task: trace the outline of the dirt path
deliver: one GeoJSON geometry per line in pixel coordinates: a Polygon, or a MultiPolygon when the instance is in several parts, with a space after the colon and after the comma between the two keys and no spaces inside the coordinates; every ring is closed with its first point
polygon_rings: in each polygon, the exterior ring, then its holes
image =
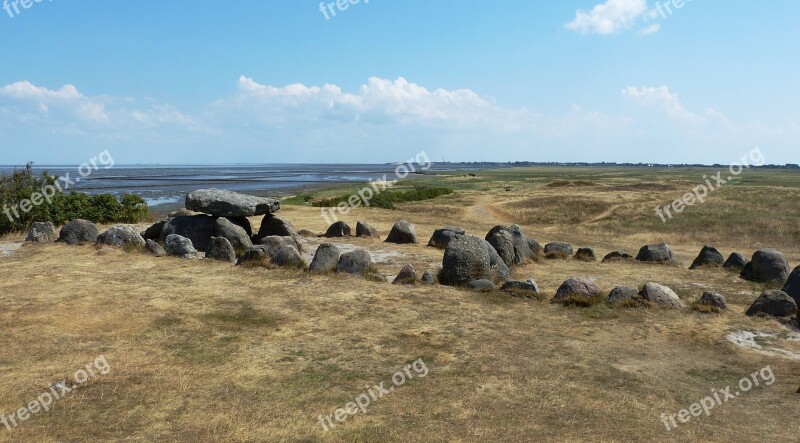
{"type": "Polygon", "coordinates": [[[509,224],[514,224],[508,222],[507,218],[494,209],[493,206],[499,204],[508,203],[506,202],[496,202],[496,196],[490,195],[479,195],[473,205],[467,208],[466,212],[467,216],[486,225],[509,224]]]}

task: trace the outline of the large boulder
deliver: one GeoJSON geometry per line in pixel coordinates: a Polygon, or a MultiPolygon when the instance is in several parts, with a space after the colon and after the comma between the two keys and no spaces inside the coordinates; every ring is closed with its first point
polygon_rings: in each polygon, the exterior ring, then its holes
{"type": "Polygon", "coordinates": [[[258,233],[253,239],[254,243],[258,243],[264,238],[270,236],[277,236],[284,237],[288,236],[295,237],[299,237],[293,225],[289,222],[280,217],[275,216],[271,214],[268,214],[263,217],[258,233]]]}
{"type": "Polygon", "coordinates": [[[602,263],[618,262],[625,261],[630,261],[634,260],[634,257],[626,252],[618,250],[607,254],[602,260],[602,263]]]}
{"type": "Polygon", "coordinates": [[[122,247],[128,244],[138,247],[145,247],[146,243],[144,239],[133,227],[125,225],[121,225],[110,228],[97,237],[97,243],[118,247],[122,247]]]}
{"type": "Polygon", "coordinates": [[[716,248],[705,245],[690,267],[690,269],[695,269],[700,267],[709,266],[720,266],[724,264],[724,259],[722,255],[716,248]]]}
{"type": "Polygon", "coordinates": [[[414,225],[404,220],[400,220],[394,224],[385,242],[389,243],[404,244],[415,244],[418,242],[414,225]]]}
{"type": "Polygon", "coordinates": [[[562,283],[558,289],[555,296],[551,301],[557,303],[583,305],[590,305],[599,301],[600,294],[600,290],[594,282],[588,279],[580,278],[570,278],[562,283]]]}
{"type": "Polygon", "coordinates": [[[364,222],[358,221],[356,227],[356,236],[361,237],[376,238],[380,236],[379,231],[375,228],[368,224],[364,222]]]}
{"type": "Polygon", "coordinates": [[[588,247],[583,247],[578,249],[573,258],[576,260],[581,261],[589,262],[596,261],[596,257],[595,253],[593,249],[588,247]]]}
{"type": "Polygon", "coordinates": [[[508,231],[510,227],[503,225],[497,225],[490,229],[490,230],[487,234],[484,239],[488,241],[495,233],[502,231],[508,231]]]}
{"type": "Polygon", "coordinates": [[[650,282],[652,283],[646,283],[639,294],[646,300],[652,303],[663,306],[677,308],[684,308],[685,304],[672,289],[666,286],[650,282]]]}
{"type": "Polygon", "coordinates": [[[440,274],[440,282],[445,285],[451,285],[458,286],[465,285],[474,280],[492,278],[492,268],[490,263],[491,257],[488,249],[495,250],[484,240],[473,236],[465,235],[457,237],[450,242],[445,250],[442,270],[440,274]]]}
{"type": "Polygon", "coordinates": [[[403,284],[408,285],[416,283],[417,279],[416,269],[411,265],[409,264],[404,266],[398,274],[393,281],[393,284],[403,284]]]}
{"type": "Polygon", "coordinates": [[[305,263],[299,251],[293,246],[289,245],[285,245],[270,253],[270,259],[273,264],[280,267],[284,267],[305,268],[305,263]]]}
{"type": "Polygon", "coordinates": [[[788,278],[790,271],[789,266],[783,254],[775,250],[769,249],[763,249],[754,253],[752,259],[741,272],[741,278],[750,281],[768,283],[775,283],[783,285],[788,278]]]}
{"type": "Polygon", "coordinates": [[[224,237],[212,237],[209,243],[205,258],[215,260],[234,263],[237,261],[237,255],[234,247],[228,239],[224,237]]]}
{"type": "Polygon", "coordinates": [[[671,264],[675,263],[674,255],[670,247],[664,243],[654,244],[643,246],[640,250],[636,257],[637,261],[653,263],[671,264]]]}
{"type": "Polygon", "coordinates": [[[60,229],[58,240],[56,241],[65,243],[69,245],[76,245],[89,242],[90,243],[96,243],[99,233],[95,224],[87,220],[80,219],[76,219],[69,222],[60,229]]]}
{"type": "Polygon", "coordinates": [[[531,248],[531,244],[524,234],[522,234],[521,229],[518,225],[512,225],[507,231],[511,236],[514,253],[514,264],[520,265],[533,258],[536,254],[531,248]]]}
{"type": "Polygon", "coordinates": [[[230,244],[236,252],[238,256],[253,246],[250,236],[243,227],[234,223],[225,217],[221,217],[216,220],[214,235],[217,237],[225,238],[230,244]]]}
{"type": "Polygon", "coordinates": [[[358,275],[363,275],[369,272],[372,266],[372,261],[368,252],[364,250],[356,250],[341,255],[337,267],[336,272],[358,275]]]}
{"type": "Polygon", "coordinates": [[[153,224],[140,234],[145,240],[153,240],[158,241],[161,237],[161,233],[166,223],[170,222],[170,218],[164,218],[153,224]]]}
{"type": "Polygon", "coordinates": [[[30,227],[25,241],[39,244],[50,243],[56,240],[56,229],[53,223],[48,221],[49,222],[34,222],[30,227]]]}
{"type": "Polygon", "coordinates": [[[146,242],[146,249],[152,254],[156,257],[163,257],[168,255],[165,249],[159,244],[153,240],[147,239],[146,242]]]}
{"type": "Polygon", "coordinates": [[[484,241],[483,242],[484,247],[489,255],[489,263],[492,274],[497,280],[506,281],[511,276],[512,272],[510,267],[508,267],[493,247],[488,242],[484,241]]]}
{"type": "Polygon", "coordinates": [[[335,271],[337,267],[341,254],[339,248],[332,244],[328,243],[322,243],[317,249],[313,259],[309,268],[310,271],[316,273],[326,273],[335,271]]]}
{"type": "Polygon", "coordinates": [[[798,311],[798,306],[794,299],[784,292],[777,290],[770,290],[761,294],[746,312],[746,316],[766,315],[776,317],[791,317],[796,315],[798,311]]]}
{"type": "Polygon", "coordinates": [[[455,227],[443,227],[445,228],[436,229],[434,232],[427,245],[433,247],[441,249],[445,249],[450,242],[458,235],[465,235],[465,230],[461,228],[455,227]]]}
{"type": "Polygon", "coordinates": [[[257,197],[219,189],[204,189],[195,191],[189,193],[186,198],[186,207],[187,209],[220,217],[245,217],[269,214],[273,213],[280,209],[280,201],[276,199],[257,197]]]}
{"type": "Polygon", "coordinates": [[[783,286],[782,291],[789,295],[791,297],[797,302],[798,306],[800,306],[800,266],[796,267],[788,277],[785,285],[783,286]]]}
{"type": "Polygon", "coordinates": [[[200,251],[205,251],[211,238],[215,232],[215,218],[208,215],[196,215],[194,216],[179,216],[172,219],[164,225],[161,233],[160,240],[165,243],[167,237],[174,234],[190,239],[194,247],[200,251]]]}
{"type": "Polygon", "coordinates": [[[742,254],[737,252],[733,252],[727,259],[723,265],[724,268],[732,271],[736,271],[741,272],[745,267],[750,260],[742,254]]]}
{"type": "Polygon", "coordinates": [[[637,289],[629,287],[619,286],[621,287],[615,287],[609,294],[607,301],[608,304],[618,306],[639,306],[645,303],[644,297],[640,295],[637,289]]]}
{"type": "Polygon", "coordinates": [[[330,226],[324,235],[324,237],[328,238],[332,238],[351,237],[352,233],[351,227],[343,221],[337,221],[330,226]]]}
{"type": "Polygon", "coordinates": [[[175,234],[171,234],[166,237],[166,251],[170,256],[174,256],[185,259],[193,259],[197,258],[197,251],[194,247],[191,239],[175,234]]]}
{"type": "Polygon", "coordinates": [[[545,245],[544,250],[544,254],[546,258],[551,259],[566,259],[570,258],[573,254],[573,248],[570,244],[563,242],[552,242],[545,245]]]}
{"type": "Polygon", "coordinates": [[[515,255],[512,235],[508,231],[502,230],[496,232],[487,240],[507,266],[514,266],[515,262],[515,255]]]}

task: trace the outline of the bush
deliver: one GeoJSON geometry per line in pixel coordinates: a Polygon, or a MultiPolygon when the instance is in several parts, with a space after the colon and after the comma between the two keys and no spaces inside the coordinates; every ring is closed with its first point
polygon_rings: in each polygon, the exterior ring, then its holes
{"type": "MultiPolygon", "coordinates": [[[[396,209],[395,204],[400,203],[429,200],[442,196],[451,194],[455,191],[449,188],[438,188],[416,187],[412,190],[406,191],[385,191],[380,193],[376,193],[369,201],[369,206],[387,209],[396,209]]],[[[322,200],[313,203],[313,207],[333,207],[337,206],[341,203],[347,203],[350,197],[357,194],[353,194],[322,200]]]]}

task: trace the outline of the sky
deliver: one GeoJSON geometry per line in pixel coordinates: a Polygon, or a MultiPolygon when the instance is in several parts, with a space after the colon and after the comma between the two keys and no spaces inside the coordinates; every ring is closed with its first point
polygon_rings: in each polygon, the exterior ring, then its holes
{"type": "Polygon", "coordinates": [[[408,160],[424,150],[432,161],[497,161],[733,163],[757,147],[770,164],[800,163],[800,2],[793,0],[750,1],[672,0],[500,0],[492,2],[457,0],[349,0],[355,3],[311,0],[170,1],[6,0],[0,13],[0,164],[82,164],[107,149],[118,164],[374,163],[408,160]]]}

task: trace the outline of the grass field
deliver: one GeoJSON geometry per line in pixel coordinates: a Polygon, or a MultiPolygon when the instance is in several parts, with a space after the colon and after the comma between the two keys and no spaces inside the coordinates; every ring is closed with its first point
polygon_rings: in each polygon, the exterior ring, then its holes
{"type": "MultiPolygon", "coordinates": [[[[74,442],[91,441],[346,442],[711,441],[798,441],[800,404],[800,336],[773,320],[744,317],[744,312],[764,288],[721,269],[686,269],[705,243],[716,246],[726,255],[737,250],[747,255],[764,246],[781,249],[793,267],[800,264],[800,173],[782,170],[751,170],[664,224],[653,209],[679,198],[716,169],[640,169],[563,167],[468,171],[418,178],[401,183],[453,188],[455,195],[401,205],[395,210],[356,208],[342,218],[354,227],[357,220],[365,220],[386,234],[398,218],[415,223],[420,245],[389,245],[365,238],[341,240],[379,255],[378,271],[391,277],[409,262],[421,273],[441,266],[442,251],[424,246],[435,228],[454,224],[481,238],[493,225],[519,223],[525,234],[543,244],[554,240],[594,248],[599,257],[619,248],[635,254],[641,245],[664,241],[671,245],[681,265],[672,267],[634,263],[601,264],[564,260],[533,262],[515,269],[515,279],[534,278],[549,297],[568,276],[593,277],[606,293],[618,285],[639,286],[650,280],[671,286],[689,305],[708,289],[726,295],[732,311],[725,315],[705,315],[692,310],[590,308],[571,307],[437,286],[397,286],[338,275],[316,276],[297,270],[244,269],[220,263],[162,258],[96,247],[25,246],[0,261],[0,331],[4,345],[0,354],[0,411],[8,415],[103,354],[111,369],[10,431],[0,425],[0,441],[74,442]],[[326,433],[317,418],[327,416],[419,358],[429,370],[326,433]],[[759,386],[668,432],[660,414],[673,414],[767,366],[774,372],[775,383],[759,386]],[[726,336],[741,331],[773,333],[763,352],[734,345],[726,336]]],[[[324,233],[326,221],[300,197],[288,200],[279,214],[299,228],[324,233]]],[[[317,192],[311,198],[338,196],[355,190],[341,187],[317,192]]],[[[19,242],[23,235],[1,239],[3,243],[19,242]]]]}

